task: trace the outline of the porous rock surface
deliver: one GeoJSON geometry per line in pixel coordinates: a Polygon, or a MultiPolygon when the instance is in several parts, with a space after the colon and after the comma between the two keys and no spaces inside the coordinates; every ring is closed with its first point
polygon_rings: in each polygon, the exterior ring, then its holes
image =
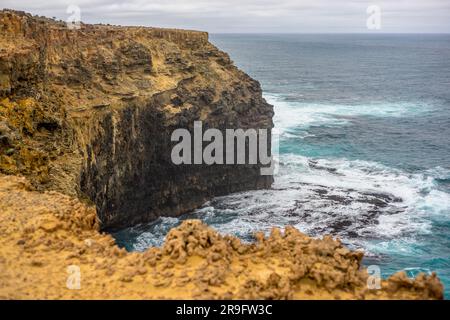
{"type": "Polygon", "coordinates": [[[81,24],[81,29],[70,30],[64,23],[16,11],[2,10],[0,14],[0,173],[27,176],[38,190],[54,190],[91,201],[96,205],[102,228],[119,228],[153,220],[160,216],[175,216],[196,208],[213,197],[244,190],[266,188],[272,184],[273,177],[260,175],[260,165],[176,165],[171,162],[171,151],[176,142],[171,142],[171,134],[175,129],[184,128],[192,132],[194,121],[202,121],[204,129],[266,129],[270,132],[272,125],[273,107],[264,101],[259,83],[235,67],[227,54],[219,50],[208,41],[208,34],[204,32],[138,27],[125,27],[81,24]]]}
{"type": "Polygon", "coordinates": [[[69,196],[52,191],[43,193],[31,190],[33,186],[24,178],[5,176],[0,178],[0,271],[0,299],[119,299],[228,299],[232,298],[247,299],[443,299],[443,287],[435,273],[430,276],[422,274],[413,280],[406,277],[405,273],[398,273],[381,282],[381,289],[369,289],[367,271],[361,267],[362,252],[351,252],[338,241],[326,236],[322,239],[312,239],[290,226],[283,231],[274,228],[269,237],[256,233],[256,243],[245,244],[235,237],[221,235],[198,220],[188,220],[170,231],[163,246],[159,248],[151,248],[142,253],[138,252],[129,253],[115,245],[113,238],[107,234],[100,233],[95,209],[69,196]],[[80,272],[80,285],[78,290],[70,286],[71,266],[76,266],[80,272]]]}

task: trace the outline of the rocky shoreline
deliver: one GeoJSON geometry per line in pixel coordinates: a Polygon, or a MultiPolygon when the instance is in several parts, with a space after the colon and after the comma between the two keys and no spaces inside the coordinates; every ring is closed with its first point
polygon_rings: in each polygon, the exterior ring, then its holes
{"type": "Polygon", "coordinates": [[[429,276],[422,274],[413,280],[407,278],[404,272],[398,273],[380,282],[380,289],[368,289],[368,272],[361,266],[362,252],[353,252],[344,247],[339,241],[327,236],[322,239],[312,239],[290,226],[283,231],[274,228],[269,238],[257,233],[255,243],[247,244],[232,236],[222,236],[198,220],[186,220],[180,227],[171,229],[162,248],[151,248],[144,252],[129,252],[118,247],[110,234],[99,233],[99,225],[95,209],[82,203],[78,200],[56,192],[36,192],[25,178],[7,176],[0,178],[0,244],[1,248],[0,267],[0,299],[443,299],[443,287],[436,275],[429,276]],[[68,282],[73,275],[71,271],[74,267],[80,272],[79,286],[71,289],[68,282]]]}
{"type": "Polygon", "coordinates": [[[362,253],[350,251],[331,237],[312,239],[293,228],[275,229],[268,238],[258,233],[254,244],[242,244],[238,238],[222,235],[196,220],[189,220],[170,231],[163,246],[140,253],[129,253],[117,246],[113,238],[102,230],[125,227],[152,220],[160,216],[176,216],[195,208],[213,197],[243,190],[269,188],[274,178],[260,175],[261,165],[218,165],[174,166],[170,160],[170,132],[181,127],[191,130],[195,120],[210,128],[247,128],[272,129],[273,108],[263,99],[260,84],[235,67],[227,55],[209,43],[207,33],[194,31],[82,24],[80,30],[69,30],[64,23],[16,11],[4,10],[0,12],[0,176],[0,299],[194,299],[240,298],[245,299],[443,299],[442,285],[436,275],[420,275],[412,281],[402,272],[382,281],[380,289],[368,289],[368,275],[361,265],[362,253]],[[75,287],[70,285],[74,270],[78,277],[75,287]]]}

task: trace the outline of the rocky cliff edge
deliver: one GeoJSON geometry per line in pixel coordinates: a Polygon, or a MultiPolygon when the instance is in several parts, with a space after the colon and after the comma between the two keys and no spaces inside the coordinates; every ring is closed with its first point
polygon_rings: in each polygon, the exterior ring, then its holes
{"type": "Polygon", "coordinates": [[[274,229],[269,237],[257,234],[255,243],[245,244],[230,236],[223,236],[199,221],[191,220],[170,231],[163,246],[140,253],[129,253],[118,247],[110,235],[100,232],[102,228],[119,227],[151,220],[161,215],[176,215],[194,208],[213,196],[241,190],[270,187],[273,178],[260,176],[259,166],[223,167],[218,166],[173,167],[168,158],[170,132],[177,127],[190,128],[194,120],[202,120],[207,126],[219,128],[271,128],[273,110],[264,100],[258,83],[234,67],[228,56],[210,44],[206,32],[82,24],[80,30],[68,30],[64,23],[15,11],[3,10],[0,14],[0,242],[0,299],[7,299],[221,298],[270,299],[442,299],[443,287],[436,275],[419,275],[414,281],[401,272],[382,282],[380,289],[369,289],[367,272],[361,266],[362,253],[350,251],[331,237],[312,239],[293,228],[274,229]]]}
{"type": "Polygon", "coordinates": [[[32,187],[25,178],[8,176],[0,178],[0,270],[0,299],[7,299],[185,299],[443,299],[443,287],[436,275],[420,275],[414,280],[407,278],[404,272],[395,274],[386,280],[382,280],[379,289],[367,285],[371,282],[365,269],[361,267],[362,252],[351,252],[338,241],[326,236],[322,239],[313,239],[290,227],[283,230],[273,229],[269,237],[256,233],[256,243],[245,244],[233,236],[222,236],[199,220],[186,220],[180,227],[171,229],[162,248],[151,248],[142,253],[129,253],[115,245],[114,240],[110,235],[100,233],[96,210],[68,196],[53,191],[43,193],[31,191],[32,187]],[[78,281],[73,277],[79,275],[78,281]]]}
{"type": "Polygon", "coordinates": [[[270,187],[273,180],[271,176],[260,176],[260,165],[174,165],[171,160],[171,134],[175,129],[184,128],[193,131],[194,121],[202,121],[204,128],[215,128],[223,131],[228,128],[272,129],[273,108],[263,99],[260,84],[235,67],[227,55],[208,42],[208,34],[204,32],[138,27],[125,27],[81,24],[80,29],[70,30],[64,23],[16,11],[2,10],[0,14],[0,173],[26,176],[37,190],[53,190],[89,201],[96,205],[102,228],[119,228],[153,220],[159,216],[175,216],[198,207],[210,198],[238,191],[270,187]]]}

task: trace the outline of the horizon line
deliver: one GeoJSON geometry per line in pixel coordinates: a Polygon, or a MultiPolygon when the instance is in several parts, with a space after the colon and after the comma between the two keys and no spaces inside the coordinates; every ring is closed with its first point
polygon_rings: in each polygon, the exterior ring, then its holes
{"type": "Polygon", "coordinates": [[[253,35],[450,35],[450,32],[211,32],[205,31],[212,35],[240,35],[244,34],[253,35]]]}

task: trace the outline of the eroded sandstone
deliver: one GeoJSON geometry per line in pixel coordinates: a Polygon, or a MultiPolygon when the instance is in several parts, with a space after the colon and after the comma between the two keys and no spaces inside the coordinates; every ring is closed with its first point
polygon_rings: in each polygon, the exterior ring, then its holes
{"type": "Polygon", "coordinates": [[[238,191],[270,187],[273,180],[271,176],[260,176],[260,165],[173,165],[171,159],[171,133],[178,128],[193,130],[194,121],[201,120],[205,128],[272,129],[273,108],[263,100],[260,84],[235,67],[227,55],[208,42],[208,34],[204,32],[137,27],[125,27],[83,24],[79,30],[69,30],[64,23],[19,12],[5,10],[0,12],[0,172],[5,174],[26,175],[37,189],[57,191],[91,201],[96,204],[102,228],[118,228],[152,220],[160,216],[174,216],[196,208],[212,197],[238,191]]]}
{"type": "Polygon", "coordinates": [[[0,177],[0,270],[0,298],[7,299],[160,299],[164,298],[195,299],[411,299],[443,299],[443,287],[435,273],[430,276],[422,274],[413,280],[406,277],[405,273],[398,273],[381,282],[381,289],[369,290],[367,284],[368,273],[361,266],[362,253],[350,251],[339,242],[326,235],[323,239],[312,239],[290,226],[283,231],[274,228],[269,237],[257,233],[255,243],[247,244],[232,236],[222,236],[198,220],[189,220],[170,231],[163,246],[159,248],[151,248],[142,253],[130,253],[116,246],[113,237],[98,231],[99,227],[95,209],[79,202],[69,196],[54,192],[35,192],[27,179],[9,176],[0,177]],[[80,290],[67,289],[68,266],[79,266],[81,273],[80,290]]]}
{"type": "Polygon", "coordinates": [[[150,220],[162,215],[176,215],[194,208],[213,196],[242,190],[269,187],[273,178],[261,176],[259,166],[173,166],[170,162],[170,133],[174,128],[190,128],[195,120],[203,120],[205,127],[228,128],[271,128],[273,110],[264,100],[258,83],[234,67],[228,56],[209,43],[207,34],[202,32],[150,28],[85,25],[79,30],[68,30],[64,23],[4,9],[0,14],[0,175],[0,299],[118,299],[197,298],[300,299],[442,299],[442,285],[436,275],[421,275],[412,281],[401,272],[383,281],[381,290],[368,290],[367,273],[361,266],[362,253],[350,251],[331,237],[313,239],[290,227],[283,231],[274,228],[269,238],[257,233],[255,243],[245,244],[232,236],[222,236],[199,221],[191,220],[171,230],[162,248],[151,248],[142,253],[129,253],[118,247],[111,236],[99,231],[103,228],[124,226],[150,220]],[[71,289],[67,285],[72,266],[80,270],[80,289],[71,289]]]}

